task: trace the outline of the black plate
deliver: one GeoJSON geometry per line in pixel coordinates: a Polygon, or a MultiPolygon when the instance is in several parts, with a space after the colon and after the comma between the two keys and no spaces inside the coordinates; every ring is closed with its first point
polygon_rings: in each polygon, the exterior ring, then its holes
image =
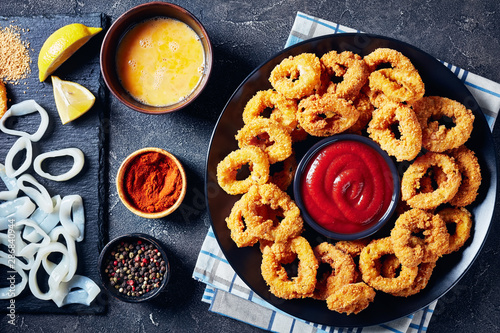
{"type": "MultiPolygon", "coordinates": [[[[396,40],[379,36],[363,34],[338,34],[316,38],[300,43],[284,50],[252,72],[235,91],[222,113],[214,130],[207,158],[206,183],[206,194],[208,207],[214,232],[225,256],[241,279],[258,295],[282,311],[307,321],[331,326],[348,327],[366,326],[384,323],[412,313],[431,303],[452,288],[468,269],[478,254],[487,236],[492,218],[496,198],[497,180],[497,164],[492,136],[486,120],[476,101],[461,81],[447,68],[433,57],[410,45],[396,40]],[[228,195],[218,186],[216,176],[216,165],[230,152],[238,148],[234,135],[243,126],[242,111],[247,101],[259,90],[271,88],[268,78],[270,71],[285,57],[311,51],[319,56],[331,50],[343,51],[349,50],[364,56],[376,49],[386,47],[398,50],[408,57],[419,71],[426,87],[426,95],[435,95],[447,97],[461,102],[475,114],[474,130],[466,145],[477,153],[481,167],[483,180],[478,198],[474,204],[468,207],[473,214],[475,222],[471,237],[462,250],[444,257],[440,259],[427,287],[416,295],[406,298],[398,298],[378,291],[374,303],[358,314],[349,316],[327,310],[326,302],[310,299],[284,300],[277,298],[271,294],[260,273],[261,255],[258,247],[238,248],[231,239],[225,220],[238,196],[228,195]]],[[[323,240],[320,235],[311,230],[306,229],[304,235],[313,245],[323,240]]]]}

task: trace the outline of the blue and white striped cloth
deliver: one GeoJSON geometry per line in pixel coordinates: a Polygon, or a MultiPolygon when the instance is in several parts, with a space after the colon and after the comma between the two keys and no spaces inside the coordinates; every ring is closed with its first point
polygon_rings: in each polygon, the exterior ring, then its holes
{"type": "MultiPolygon", "coordinates": [[[[368,332],[372,333],[381,332],[399,332],[404,333],[425,332],[427,328],[437,301],[411,315],[381,325],[349,329],[320,325],[292,317],[275,308],[255,294],[236,274],[224,256],[210,227],[203,244],[193,274],[193,278],[206,284],[206,288],[202,300],[210,305],[209,310],[216,313],[229,317],[272,332],[312,332],[368,332]]],[[[500,109],[500,84],[494,82],[449,64],[442,62],[460,78],[471,92],[484,112],[491,130],[500,109]]],[[[298,12],[285,47],[310,38],[333,33],[356,32],[360,31],[298,12]]]]}

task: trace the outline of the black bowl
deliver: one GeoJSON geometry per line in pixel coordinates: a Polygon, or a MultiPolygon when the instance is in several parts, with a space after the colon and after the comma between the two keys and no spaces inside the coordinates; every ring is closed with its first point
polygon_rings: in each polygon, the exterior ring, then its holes
{"type": "Polygon", "coordinates": [[[99,274],[103,286],[107,292],[116,298],[122,301],[134,303],[142,302],[150,300],[159,295],[165,288],[168,283],[170,276],[170,268],[168,259],[165,251],[159,241],[153,237],[146,234],[136,233],[132,233],[117,237],[108,243],[104,248],[100,254],[98,262],[99,274]],[[111,252],[116,248],[114,247],[122,242],[136,242],[140,240],[144,243],[151,244],[158,250],[165,262],[166,271],[158,287],[150,291],[139,296],[128,296],[125,294],[119,292],[112,286],[108,277],[105,271],[108,258],[111,258],[111,252]]]}
{"type": "Polygon", "coordinates": [[[302,216],[306,223],[310,226],[317,232],[328,238],[338,240],[352,240],[361,239],[372,235],[382,228],[391,218],[398,204],[400,195],[400,179],[397,168],[392,160],[385,151],[382,150],[379,145],[370,139],[361,135],[349,134],[342,134],[329,137],[322,140],[313,145],[305,154],[298,165],[294,179],[293,186],[293,190],[295,201],[302,213],[302,216]],[[334,232],[325,228],[319,224],[314,219],[309,213],[304,203],[301,192],[301,185],[304,174],[312,159],[314,159],[321,150],[334,143],[340,141],[356,141],[364,144],[370,147],[383,158],[390,170],[393,181],[393,194],[388,208],[379,220],[371,223],[369,227],[359,232],[353,233],[340,233],[334,232]]]}

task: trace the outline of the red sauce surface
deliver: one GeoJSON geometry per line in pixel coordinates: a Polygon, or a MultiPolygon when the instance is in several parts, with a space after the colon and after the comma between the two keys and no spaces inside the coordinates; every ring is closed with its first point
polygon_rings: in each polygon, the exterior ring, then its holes
{"type": "Polygon", "coordinates": [[[391,172],[385,160],[372,147],[356,141],[346,140],[335,142],[319,151],[306,168],[301,185],[301,194],[306,210],[315,221],[326,229],[338,233],[347,234],[360,232],[367,229],[384,215],[391,203],[393,192],[393,180],[391,172]]]}

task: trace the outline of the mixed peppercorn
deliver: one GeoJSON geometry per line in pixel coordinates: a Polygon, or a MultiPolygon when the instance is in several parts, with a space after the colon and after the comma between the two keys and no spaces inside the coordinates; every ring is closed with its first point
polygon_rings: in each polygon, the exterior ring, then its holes
{"type": "Polygon", "coordinates": [[[118,244],[111,250],[110,255],[106,262],[105,273],[109,279],[111,287],[115,288],[118,292],[131,297],[137,297],[147,293],[159,287],[167,271],[166,263],[161,253],[153,244],[140,240],[128,242],[124,241],[118,244]]]}

